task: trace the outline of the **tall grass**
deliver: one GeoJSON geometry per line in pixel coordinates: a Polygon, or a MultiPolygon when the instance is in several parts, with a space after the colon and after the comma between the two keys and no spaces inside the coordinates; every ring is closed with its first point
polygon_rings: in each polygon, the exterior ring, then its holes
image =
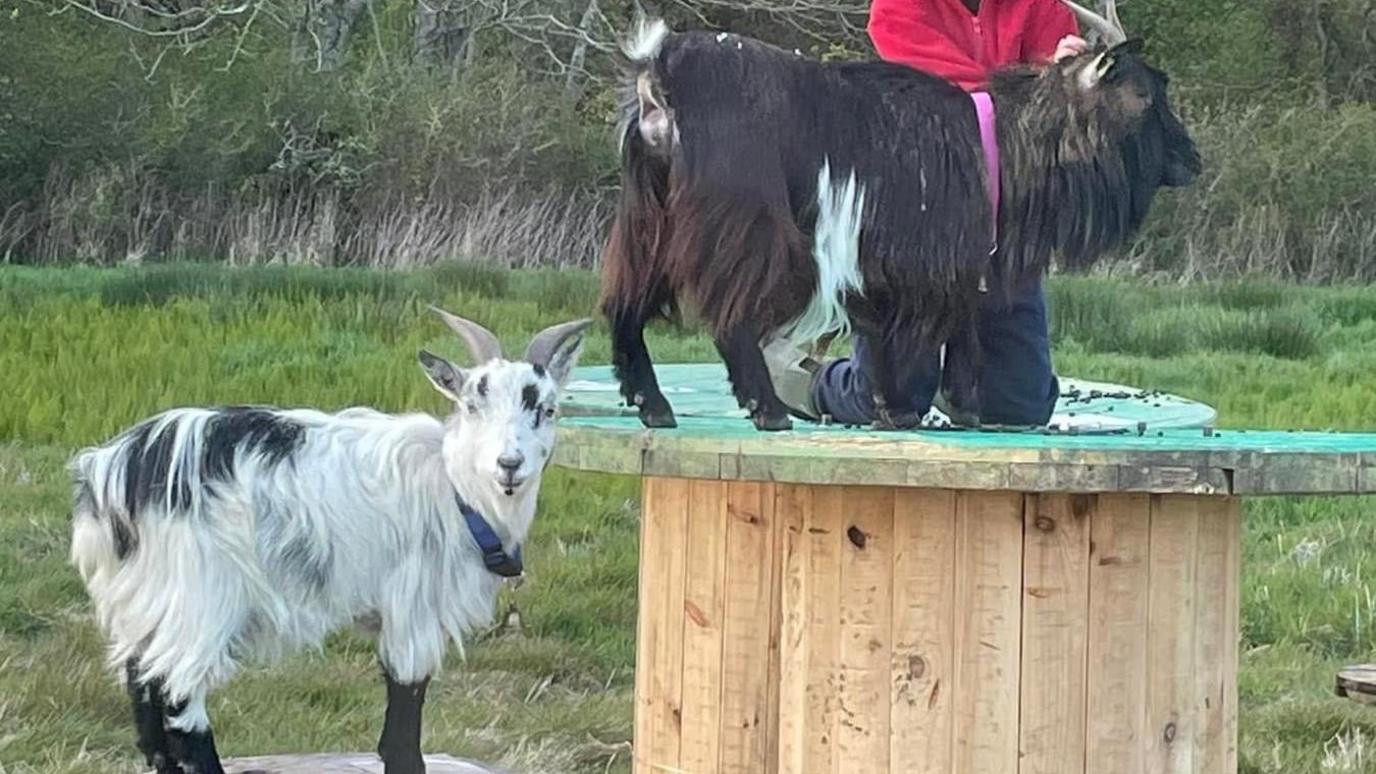
{"type": "Polygon", "coordinates": [[[53,168],[36,202],[17,202],[0,212],[0,261],[42,264],[77,263],[95,265],[196,260],[215,255],[234,265],[368,266],[374,268],[412,268],[452,261],[481,261],[507,267],[590,267],[596,262],[611,207],[607,192],[553,185],[516,187],[485,184],[456,194],[435,183],[423,194],[385,187],[356,190],[321,184],[287,184],[277,180],[231,192],[213,185],[191,193],[172,189],[152,171],[127,162],[74,174],[60,166],[53,168]]]}
{"type": "MultiPolygon", "coordinates": [[[[279,267],[241,269],[205,264],[133,269],[7,269],[0,271],[0,657],[0,770],[7,772],[139,772],[123,694],[100,668],[100,646],[83,592],[66,561],[70,491],[63,465],[74,447],[99,440],[152,412],[178,404],[258,402],[330,408],[362,403],[393,410],[445,408],[412,363],[421,345],[461,357],[460,348],[424,308],[437,302],[491,326],[513,350],[542,325],[593,311],[596,277],[581,271],[501,271],[469,265],[392,273],[279,267]]],[[[532,578],[506,598],[520,621],[479,637],[464,664],[454,656],[431,690],[424,741],[427,749],[480,758],[536,774],[628,771],[636,595],[637,481],[550,469],[527,558],[532,578]]],[[[1217,405],[1224,426],[1376,429],[1376,287],[1312,288],[1265,282],[1181,286],[1063,277],[1050,283],[1057,370],[1065,374],[1158,387],[1217,405]]],[[[1376,714],[1330,695],[1334,668],[1376,655],[1374,498],[1275,498],[1247,502],[1244,551],[1241,772],[1261,774],[1372,770],[1348,765],[1354,740],[1376,738],[1376,714]]],[[[370,645],[351,635],[339,635],[318,654],[247,672],[211,702],[218,740],[226,754],[373,748],[383,700],[370,645]]],[[[656,328],[649,342],[659,362],[715,360],[712,344],[697,333],[656,328]]],[[[608,342],[599,329],[589,341],[586,363],[606,363],[608,342]]]]}
{"type": "MultiPolygon", "coordinates": [[[[375,167],[353,159],[346,181],[315,170],[264,173],[232,185],[216,182],[190,187],[175,183],[151,163],[126,162],[73,169],[56,163],[38,194],[0,207],[0,260],[41,264],[155,262],[219,258],[231,263],[414,268],[457,260],[490,262],[507,267],[592,267],[597,262],[610,218],[614,176],[602,168],[613,144],[603,128],[585,122],[564,138],[540,116],[518,115],[550,155],[549,164],[563,157],[578,172],[545,178],[510,159],[492,165],[505,170],[508,161],[526,170],[520,175],[485,174],[485,165],[450,148],[466,160],[454,168],[412,169],[406,157],[378,159],[375,167]]],[[[1356,103],[1329,110],[1223,105],[1192,111],[1189,122],[1205,160],[1205,173],[1189,188],[1161,191],[1142,233],[1130,244],[1103,259],[1105,271],[1196,281],[1260,276],[1314,284],[1372,281],[1376,272],[1376,114],[1374,105],[1356,103]]],[[[451,138],[426,136],[425,143],[455,142],[451,138]]],[[[459,106],[444,101],[442,110],[458,112],[459,106]]]]}

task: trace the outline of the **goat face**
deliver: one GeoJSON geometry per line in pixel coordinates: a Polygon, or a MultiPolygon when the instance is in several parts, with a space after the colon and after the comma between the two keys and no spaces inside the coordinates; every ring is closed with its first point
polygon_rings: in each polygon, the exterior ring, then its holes
{"type": "Polygon", "coordinates": [[[466,341],[477,366],[465,369],[422,349],[417,357],[432,386],[456,404],[444,440],[444,457],[449,478],[471,492],[473,487],[489,487],[492,494],[514,495],[519,491],[537,491],[538,480],[553,451],[559,395],[580,354],[583,333],[591,321],[581,320],[550,327],[533,338],[521,361],[504,360],[495,336],[479,325],[438,309],[434,310],[466,341]]]}
{"type": "Polygon", "coordinates": [[[1133,179],[1153,189],[1160,186],[1179,187],[1191,184],[1201,171],[1201,161],[1193,140],[1173,110],[1168,97],[1168,78],[1165,73],[1146,63],[1140,54],[1140,42],[1133,40],[1068,60],[1060,73],[1081,92],[1080,102],[1106,139],[1122,147],[1124,160],[1132,165],[1133,179]]]}
{"type": "Polygon", "coordinates": [[[1063,0],[1092,38],[1101,42],[1097,50],[1068,60],[1056,69],[1075,83],[1084,96],[1099,109],[1091,111],[1102,121],[1101,129],[1122,146],[1125,162],[1132,165],[1133,178],[1153,190],[1159,186],[1179,187],[1191,184],[1201,171],[1201,160],[1192,139],[1171,108],[1167,93],[1168,79],[1165,73],[1148,65],[1142,58],[1141,40],[1129,38],[1117,13],[1116,0],[1105,0],[1099,12],[1092,11],[1071,0],[1063,0]]]}

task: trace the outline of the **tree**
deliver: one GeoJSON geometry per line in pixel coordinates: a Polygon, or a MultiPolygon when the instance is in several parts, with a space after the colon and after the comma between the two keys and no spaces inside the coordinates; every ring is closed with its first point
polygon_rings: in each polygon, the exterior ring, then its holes
{"type": "Polygon", "coordinates": [[[308,66],[317,72],[331,72],[340,69],[345,63],[352,34],[362,13],[369,8],[371,0],[299,0],[301,8],[295,22],[293,31],[292,56],[294,61],[308,66]]]}

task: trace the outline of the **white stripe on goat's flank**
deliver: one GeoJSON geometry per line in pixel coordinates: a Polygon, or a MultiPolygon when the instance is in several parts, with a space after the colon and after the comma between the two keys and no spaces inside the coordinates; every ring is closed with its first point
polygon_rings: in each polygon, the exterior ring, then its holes
{"type": "Polygon", "coordinates": [[[865,193],[863,185],[858,184],[853,168],[843,184],[838,187],[832,177],[829,159],[825,159],[818,176],[817,195],[819,209],[813,236],[813,256],[817,266],[818,280],[816,291],[803,313],[786,328],[786,337],[797,344],[809,343],[827,334],[849,332],[850,322],[845,309],[845,298],[851,294],[863,295],[863,279],[860,271],[858,246],[863,217],[865,193]]]}
{"type": "Polygon", "coordinates": [[[636,25],[632,33],[623,44],[622,49],[626,56],[633,61],[643,61],[656,57],[669,33],[667,25],[660,19],[649,21],[641,19],[636,25]]]}

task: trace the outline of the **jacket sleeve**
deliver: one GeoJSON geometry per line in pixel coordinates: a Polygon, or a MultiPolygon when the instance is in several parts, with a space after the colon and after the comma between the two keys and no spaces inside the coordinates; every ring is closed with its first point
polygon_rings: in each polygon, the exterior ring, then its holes
{"type": "Polygon", "coordinates": [[[1027,31],[1023,45],[1022,60],[1029,63],[1050,61],[1060,40],[1066,36],[1080,34],[1077,21],[1072,12],[1059,0],[1035,0],[1034,7],[1028,18],[1027,31]]]}
{"type": "Polygon", "coordinates": [[[870,9],[868,33],[879,56],[886,61],[902,64],[943,77],[967,88],[982,81],[985,77],[984,68],[957,47],[925,18],[919,8],[920,0],[873,0],[870,9]]]}

